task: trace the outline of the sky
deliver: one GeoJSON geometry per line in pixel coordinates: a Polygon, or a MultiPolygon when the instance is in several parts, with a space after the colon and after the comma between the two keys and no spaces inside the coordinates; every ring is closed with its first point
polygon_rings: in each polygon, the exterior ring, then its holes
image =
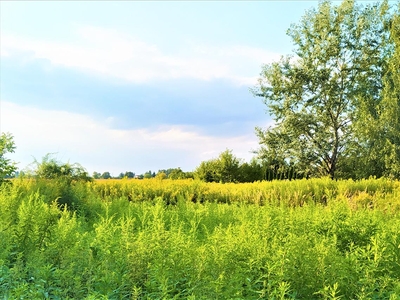
{"type": "Polygon", "coordinates": [[[256,86],[262,65],[277,61],[283,55],[290,54],[294,47],[286,32],[292,23],[298,23],[307,10],[318,5],[318,1],[291,1],[88,1],[0,1],[0,131],[12,133],[17,148],[16,152],[7,156],[17,162],[19,169],[24,169],[36,159],[40,161],[47,153],[54,153],[54,157],[62,162],[79,163],[91,173],[108,171],[115,176],[122,172],[130,171],[141,174],[147,171],[181,167],[183,171],[193,171],[202,161],[214,158],[227,149],[232,150],[235,156],[249,162],[259,146],[254,127],[267,127],[273,123],[261,98],[254,97],[250,90],[256,86]]]}

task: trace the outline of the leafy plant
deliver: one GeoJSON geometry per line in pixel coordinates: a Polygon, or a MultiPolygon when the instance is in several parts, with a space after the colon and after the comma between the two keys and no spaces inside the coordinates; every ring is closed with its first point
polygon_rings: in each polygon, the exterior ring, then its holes
{"type": "Polygon", "coordinates": [[[16,163],[11,161],[4,156],[8,153],[14,153],[16,147],[14,142],[13,137],[10,133],[2,133],[0,137],[0,184],[4,182],[5,178],[13,175],[17,169],[16,167],[16,163]]]}

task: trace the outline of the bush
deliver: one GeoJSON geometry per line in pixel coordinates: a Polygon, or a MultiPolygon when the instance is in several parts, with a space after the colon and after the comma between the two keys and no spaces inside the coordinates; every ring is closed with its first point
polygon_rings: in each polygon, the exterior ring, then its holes
{"type": "Polygon", "coordinates": [[[15,144],[13,140],[13,136],[11,134],[7,133],[2,133],[0,137],[0,184],[3,183],[5,178],[13,176],[16,170],[16,164],[9,159],[5,158],[5,154],[8,153],[13,153],[15,150],[15,144]]]}
{"type": "Polygon", "coordinates": [[[84,189],[80,189],[77,194],[77,187],[82,186],[82,183],[91,182],[92,180],[87,171],[82,166],[77,163],[72,164],[59,162],[48,153],[40,162],[35,159],[33,166],[34,166],[33,170],[28,171],[28,177],[33,177],[36,181],[36,187],[42,194],[46,195],[46,201],[51,202],[55,200],[60,207],[67,207],[68,209],[77,210],[81,208],[86,197],[84,189]]]}

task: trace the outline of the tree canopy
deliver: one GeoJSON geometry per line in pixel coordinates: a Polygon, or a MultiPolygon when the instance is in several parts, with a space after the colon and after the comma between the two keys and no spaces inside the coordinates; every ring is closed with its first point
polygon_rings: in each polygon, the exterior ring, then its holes
{"type": "Polygon", "coordinates": [[[219,154],[218,158],[212,159],[207,161],[203,161],[196,169],[194,173],[196,178],[208,182],[219,182],[223,183],[238,182],[252,182],[264,179],[265,169],[257,160],[253,159],[250,163],[244,162],[233,154],[232,150],[226,150],[219,154]]]}
{"type": "Polygon", "coordinates": [[[309,10],[298,24],[292,25],[288,32],[295,45],[294,54],[284,57],[279,61],[263,67],[259,83],[254,90],[254,94],[262,97],[275,121],[275,126],[267,129],[255,128],[262,146],[258,153],[260,157],[281,164],[292,164],[302,171],[304,176],[357,177],[364,177],[372,175],[383,175],[388,166],[381,161],[377,163],[382,170],[376,173],[367,168],[357,169],[357,165],[363,163],[360,155],[371,158],[374,154],[387,152],[389,165],[394,166],[396,148],[399,144],[399,131],[389,119],[398,117],[399,103],[392,86],[399,86],[398,77],[398,60],[393,53],[398,53],[398,45],[395,40],[398,39],[398,21],[394,21],[395,16],[386,1],[365,6],[358,5],[354,0],[346,0],[336,7],[329,1],[320,1],[318,8],[309,10]],[[381,146],[372,146],[381,143],[389,144],[383,150],[381,146]],[[370,153],[366,155],[366,147],[370,153]],[[384,132],[384,137],[379,136],[384,132]]]}
{"type": "MultiPolygon", "coordinates": [[[[395,50],[387,65],[388,70],[383,79],[384,87],[381,101],[377,106],[377,117],[374,119],[370,117],[369,119],[373,125],[374,130],[367,149],[372,149],[366,153],[363,152],[365,161],[364,165],[371,169],[372,168],[377,169],[378,165],[379,176],[385,176],[395,178],[400,178],[400,17],[398,13],[394,17],[390,25],[391,41],[393,42],[395,50]],[[370,166],[372,161],[375,166],[370,166]]],[[[400,2],[398,10],[400,13],[400,2]]]]}

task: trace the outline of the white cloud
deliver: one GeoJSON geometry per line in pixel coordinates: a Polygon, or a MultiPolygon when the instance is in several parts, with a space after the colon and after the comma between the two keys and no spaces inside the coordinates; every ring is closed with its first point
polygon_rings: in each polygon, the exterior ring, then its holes
{"type": "Polygon", "coordinates": [[[193,170],[201,161],[215,157],[227,148],[232,150],[240,158],[248,159],[253,155],[248,151],[257,148],[257,140],[254,134],[229,138],[214,137],[200,134],[195,128],[186,128],[179,126],[162,126],[154,130],[145,129],[127,130],[113,130],[108,125],[110,120],[95,120],[84,115],[60,111],[50,111],[27,106],[22,106],[9,102],[1,101],[1,131],[11,132],[14,136],[17,147],[16,153],[11,158],[20,162],[19,167],[23,168],[33,161],[32,155],[38,159],[49,153],[58,153],[57,157],[64,161],[79,162],[90,171],[109,171],[117,175],[121,172],[129,170],[141,173],[150,169],[154,171],[160,169],[179,166],[188,171],[193,170]]]}
{"type": "Polygon", "coordinates": [[[261,49],[244,46],[224,47],[218,47],[186,43],[178,45],[174,54],[166,54],[157,46],[139,40],[132,36],[112,30],[97,27],[87,26],[79,29],[74,43],[66,43],[39,40],[31,38],[13,36],[2,33],[1,48],[1,53],[3,57],[18,53],[33,59],[47,59],[55,66],[60,66],[117,78],[139,83],[155,80],[163,80],[181,78],[192,78],[204,80],[221,79],[228,79],[238,84],[255,84],[255,79],[259,73],[261,64],[271,62],[279,58],[278,54],[269,52],[261,49]]]}

